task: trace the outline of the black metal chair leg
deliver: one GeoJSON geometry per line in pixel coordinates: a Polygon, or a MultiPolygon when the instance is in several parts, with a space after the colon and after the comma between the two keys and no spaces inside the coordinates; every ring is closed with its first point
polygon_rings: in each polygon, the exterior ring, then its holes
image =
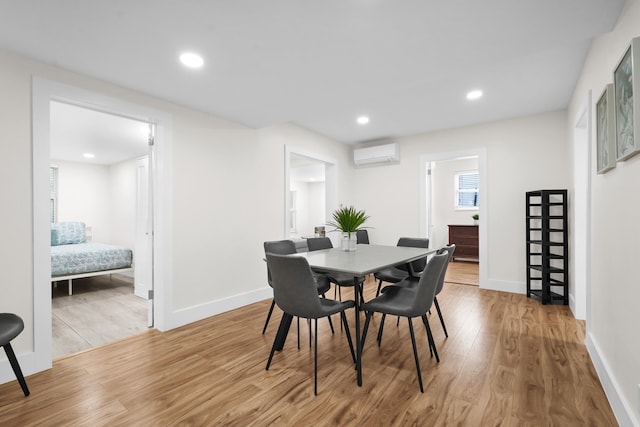
{"type": "Polygon", "coordinates": [[[343,323],[350,350],[354,364],[356,363],[356,359],[354,350],[351,336],[346,316],[344,312],[344,311],[340,313],[340,314],[342,322],[343,323]]]}
{"type": "Polygon", "coordinates": [[[418,379],[421,393],[424,393],[423,386],[421,375],[421,371],[419,361],[416,344],[415,336],[411,318],[408,318],[409,327],[412,343],[413,350],[415,361],[418,379]]]}
{"type": "Polygon", "coordinates": [[[314,319],[315,328],[314,341],[314,395],[317,395],[317,351],[318,343],[317,339],[318,335],[317,324],[317,319],[314,319]]]}
{"type": "Polygon", "coordinates": [[[384,324],[386,318],[386,314],[383,313],[382,315],[381,322],[379,328],[377,339],[378,344],[379,348],[381,345],[381,341],[383,332],[384,324]]]}
{"type": "MultiPolygon", "coordinates": [[[[313,346],[312,345],[312,341],[311,326],[311,319],[307,319],[309,334],[309,347],[313,346]]],[[[316,326],[317,328],[317,325],[316,326]]]]}
{"type": "Polygon", "coordinates": [[[381,289],[382,281],[380,278],[379,281],[376,293],[376,297],[378,297],[380,295],[381,289]]]}
{"type": "Polygon", "coordinates": [[[422,316],[422,319],[426,329],[428,341],[429,343],[430,349],[432,349],[437,361],[439,364],[439,357],[435,343],[426,314],[422,316]]]}
{"type": "Polygon", "coordinates": [[[371,312],[366,312],[365,324],[364,325],[361,336],[361,349],[364,349],[364,346],[371,318],[371,312]]]}
{"type": "Polygon", "coordinates": [[[262,334],[265,334],[266,330],[267,327],[271,317],[273,310],[275,306],[275,299],[272,299],[271,307],[270,308],[263,328],[262,334]]]}
{"type": "MultiPolygon", "coordinates": [[[[333,334],[335,333],[334,328],[332,322],[331,316],[327,316],[328,320],[332,333],[333,334]]],[[[326,298],[325,294],[322,294],[321,297],[326,299],[326,298]]]]}
{"type": "Polygon", "coordinates": [[[434,304],[436,308],[438,315],[440,319],[441,324],[446,337],[448,337],[448,335],[445,324],[439,305],[437,298],[438,297],[434,297],[434,304]]]}
{"type": "Polygon", "coordinates": [[[30,392],[28,389],[27,385],[20,367],[17,359],[10,343],[6,343],[3,347],[8,358],[15,375],[20,385],[25,396],[29,396],[30,392]]]}
{"type": "Polygon", "coordinates": [[[297,345],[299,351],[300,349],[300,320],[298,316],[297,319],[297,345]]]}
{"type": "Polygon", "coordinates": [[[268,370],[272,361],[272,359],[277,347],[279,347],[278,340],[283,341],[283,337],[280,335],[286,335],[285,329],[289,326],[286,324],[288,320],[288,316],[285,312],[282,317],[278,330],[278,332],[275,337],[265,370],[268,370]]]}

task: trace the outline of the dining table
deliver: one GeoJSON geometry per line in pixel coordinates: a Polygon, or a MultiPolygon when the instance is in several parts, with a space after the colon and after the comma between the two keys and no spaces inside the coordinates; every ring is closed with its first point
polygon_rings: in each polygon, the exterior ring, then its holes
{"type": "MultiPolygon", "coordinates": [[[[358,244],[355,251],[346,251],[338,247],[314,251],[297,253],[289,256],[300,256],[306,258],[313,271],[330,273],[334,272],[345,273],[353,276],[355,308],[356,365],[358,387],[362,385],[362,370],[361,361],[362,349],[360,323],[360,302],[362,297],[358,278],[387,268],[407,264],[410,276],[418,273],[411,270],[411,262],[426,257],[435,253],[435,249],[367,244],[358,244]]],[[[276,350],[281,351],[284,345],[289,328],[293,317],[285,314],[282,319],[276,337],[276,350]]]]}

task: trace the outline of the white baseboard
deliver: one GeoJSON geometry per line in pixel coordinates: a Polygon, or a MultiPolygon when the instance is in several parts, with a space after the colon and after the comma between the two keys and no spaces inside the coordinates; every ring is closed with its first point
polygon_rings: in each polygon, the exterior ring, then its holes
{"type": "Polygon", "coordinates": [[[165,330],[172,329],[178,327],[209,317],[238,308],[267,299],[273,298],[273,290],[269,287],[264,288],[240,294],[179,310],[173,312],[166,316],[165,330]]]}
{"type": "Polygon", "coordinates": [[[640,420],[634,412],[630,403],[624,399],[624,395],[620,392],[620,388],[607,362],[602,356],[600,348],[591,333],[587,333],[585,343],[590,356],[615,416],[620,426],[625,427],[640,427],[640,420]]]}
{"type": "Polygon", "coordinates": [[[488,279],[485,283],[480,286],[483,289],[514,293],[521,294],[526,294],[526,284],[518,282],[506,281],[492,279],[488,279]]]}
{"type": "MultiPolygon", "coordinates": [[[[33,352],[22,354],[16,354],[20,367],[24,376],[26,377],[36,372],[35,353],[33,352]]],[[[16,390],[18,393],[22,393],[21,389],[17,381],[14,373],[11,367],[9,360],[6,358],[0,361],[0,385],[12,381],[16,381],[16,390]]],[[[4,351],[0,350],[1,353],[5,356],[4,351]]],[[[28,378],[27,380],[27,385],[29,385],[28,378]]]]}

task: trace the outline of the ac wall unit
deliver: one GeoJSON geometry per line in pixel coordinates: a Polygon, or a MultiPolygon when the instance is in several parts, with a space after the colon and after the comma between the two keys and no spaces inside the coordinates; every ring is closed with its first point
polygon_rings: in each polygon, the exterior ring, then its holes
{"type": "Polygon", "coordinates": [[[357,166],[369,166],[378,165],[399,163],[400,157],[399,148],[399,144],[394,143],[392,144],[388,144],[368,147],[364,148],[354,149],[354,164],[357,166]]]}

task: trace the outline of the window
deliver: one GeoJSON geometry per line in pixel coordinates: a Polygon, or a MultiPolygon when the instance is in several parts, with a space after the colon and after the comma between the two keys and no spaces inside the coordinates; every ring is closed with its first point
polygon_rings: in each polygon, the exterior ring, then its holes
{"type": "Polygon", "coordinates": [[[58,212],[58,205],[57,201],[58,195],[58,167],[54,166],[51,166],[49,171],[50,191],[50,220],[52,223],[57,222],[58,212]]]}
{"type": "Polygon", "coordinates": [[[479,186],[479,175],[478,171],[472,171],[470,172],[464,172],[456,173],[455,175],[456,209],[468,209],[473,210],[479,208],[479,194],[478,190],[479,186]]]}

